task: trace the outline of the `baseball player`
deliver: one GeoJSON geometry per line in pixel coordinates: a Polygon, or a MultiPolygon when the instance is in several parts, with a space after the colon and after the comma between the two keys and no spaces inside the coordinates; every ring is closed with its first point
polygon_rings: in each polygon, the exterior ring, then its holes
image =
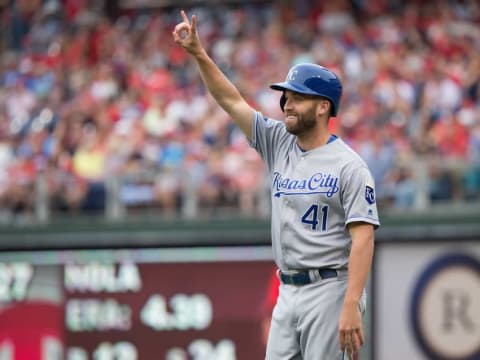
{"type": "Polygon", "coordinates": [[[342,360],[348,356],[355,358],[364,342],[362,314],[365,309],[365,284],[371,265],[373,253],[374,229],[379,226],[373,178],[364,161],[338,137],[329,133],[328,118],[337,114],[342,91],[341,82],[333,72],[317,64],[300,64],[291,68],[284,82],[271,85],[272,89],[281,91],[280,106],[285,115],[284,121],[270,119],[250,107],[233,84],[222,73],[204,49],[198,37],[195,14],[190,20],[182,10],[182,20],[173,31],[174,41],[185,49],[196,60],[203,82],[216,101],[231,117],[263,159],[271,177],[271,231],[273,252],[280,280],[279,296],[273,311],[266,352],[266,359],[342,360]]]}

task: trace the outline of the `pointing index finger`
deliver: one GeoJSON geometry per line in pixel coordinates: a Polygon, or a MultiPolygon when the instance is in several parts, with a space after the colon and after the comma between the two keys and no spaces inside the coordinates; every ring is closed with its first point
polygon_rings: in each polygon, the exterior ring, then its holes
{"type": "Polygon", "coordinates": [[[181,10],[181,14],[183,21],[187,23],[188,24],[190,24],[189,20],[184,10],[181,10]]]}

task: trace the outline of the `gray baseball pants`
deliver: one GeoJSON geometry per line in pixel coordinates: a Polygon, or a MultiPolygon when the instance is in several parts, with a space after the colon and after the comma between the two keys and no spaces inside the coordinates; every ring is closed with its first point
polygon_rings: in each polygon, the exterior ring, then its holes
{"type": "MultiPolygon", "coordinates": [[[[347,356],[340,350],[338,334],[338,323],[347,286],[347,280],[346,276],[335,277],[300,286],[280,284],[279,297],[273,311],[266,354],[266,360],[346,360],[347,356]]],[[[364,312],[366,297],[364,292],[360,306],[362,313],[364,312]]]]}

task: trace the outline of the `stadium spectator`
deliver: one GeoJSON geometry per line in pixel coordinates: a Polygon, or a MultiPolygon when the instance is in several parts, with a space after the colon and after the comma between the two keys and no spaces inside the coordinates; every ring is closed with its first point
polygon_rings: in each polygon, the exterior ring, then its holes
{"type": "MultiPolygon", "coordinates": [[[[37,174],[46,174],[51,209],[55,211],[87,211],[105,208],[109,184],[113,180],[117,182],[119,200],[127,207],[155,207],[175,212],[193,195],[201,206],[214,212],[225,206],[253,216],[264,188],[262,164],[238,137],[225,113],[215,108],[202,86],[191,60],[171,42],[170,33],[178,11],[170,8],[158,8],[147,13],[140,10],[117,11],[114,18],[96,0],[11,1],[2,11],[5,27],[0,72],[0,209],[9,212],[33,212],[37,174]]],[[[337,1],[323,2],[298,1],[293,7],[281,1],[198,7],[195,11],[202,18],[200,32],[211,55],[243,93],[251,96],[247,100],[274,118],[283,118],[278,109],[278,94],[264,89],[262,84],[274,81],[295,63],[311,61],[333,68],[349,85],[344,90],[341,113],[332,123],[333,129],[365,158],[376,179],[379,205],[384,208],[415,208],[423,196],[428,202],[473,201],[480,197],[480,27],[480,4],[476,1],[396,1],[375,0],[364,2],[337,1]]]]}

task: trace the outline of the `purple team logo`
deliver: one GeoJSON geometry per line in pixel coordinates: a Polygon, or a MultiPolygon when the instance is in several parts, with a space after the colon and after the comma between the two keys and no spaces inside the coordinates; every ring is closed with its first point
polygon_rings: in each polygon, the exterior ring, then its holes
{"type": "Polygon", "coordinates": [[[373,187],[367,185],[365,191],[365,198],[367,202],[371,205],[375,203],[375,193],[373,187]]]}

